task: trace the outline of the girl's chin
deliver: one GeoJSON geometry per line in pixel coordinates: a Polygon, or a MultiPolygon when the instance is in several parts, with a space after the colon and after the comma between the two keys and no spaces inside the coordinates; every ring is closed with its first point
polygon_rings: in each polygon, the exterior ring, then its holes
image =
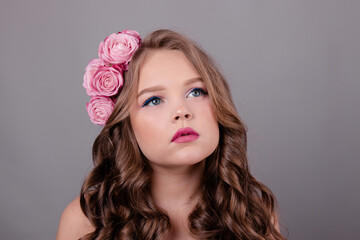
{"type": "Polygon", "coordinates": [[[162,162],[162,163],[157,162],[153,162],[149,161],[149,164],[154,170],[159,169],[167,169],[172,170],[176,169],[180,170],[183,169],[183,170],[194,167],[198,166],[205,162],[203,159],[187,159],[185,162],[183,159],[178,161],[173,161],[166,163],[162,162]]]}

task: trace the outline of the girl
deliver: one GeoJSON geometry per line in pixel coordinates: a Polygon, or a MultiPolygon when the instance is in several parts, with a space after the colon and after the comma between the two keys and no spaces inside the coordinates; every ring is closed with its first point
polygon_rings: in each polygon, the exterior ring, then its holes
{"type": "MultiPolygon", "coordinates": [[[[236,112],[227,83],[210,58],[200,47],[182,35],[169,30],[159,30],[150,34],[134,52],[124,77],[124,84],[116,98],[116,102],[111,114],[93,146],[93,158],[95,166],[83,183],[80,196],[66,208],[60,222],[57,239],[217,239],[285,239],[280,233],[275,209],[276,205],[275,198],[269,189],[253,177],[249,171],[246,152],[246,128],[236,112]]],[[[127,30],[129,34],[135,36],[134,32],[127,30]]]]}

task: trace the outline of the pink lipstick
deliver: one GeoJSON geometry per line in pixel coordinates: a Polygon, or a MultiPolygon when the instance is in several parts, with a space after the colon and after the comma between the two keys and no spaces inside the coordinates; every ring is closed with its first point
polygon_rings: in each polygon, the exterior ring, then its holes
{"type": "Polygon", "coordinates": [[[189,127],[185,127],[187,128],[182,128],[177,131],[174,135],[171,141],[172,142],[181,143],[190,142],[196,140],[199,136],[199,134],[193,129],[189,127]]]}

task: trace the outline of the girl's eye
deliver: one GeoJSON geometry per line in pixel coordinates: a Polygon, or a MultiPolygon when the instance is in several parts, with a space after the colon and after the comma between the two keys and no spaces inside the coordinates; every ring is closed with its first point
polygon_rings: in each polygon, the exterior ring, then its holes
{"type": "Polygon", "coordinates": [[[204,90],[200,88],[195,88],[191,90],[188,95],[190,97],[198,97],[203,95],[207,95],[207,92],[204,90]]]}
{"type": "Polygon", "coordinates": [[[154,96],[152,97],[151,97],[145,101],[145,103],[141,106],[143,107],[148,106],[152,106],[159,105],[162,101],[162,99],[158,97],[154,96]]]}

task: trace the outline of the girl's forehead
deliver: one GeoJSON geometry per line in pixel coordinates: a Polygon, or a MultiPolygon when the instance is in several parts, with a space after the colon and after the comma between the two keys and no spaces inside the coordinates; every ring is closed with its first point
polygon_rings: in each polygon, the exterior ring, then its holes
{"type": "Polygon", "coordinates": [[[140,70],[139,81],[139,89],[150,87],[154,85],[166,85],[170,83],[180,83],[189,79],[200,78],[200,75],[192,64],[187,58],[184,53],[178,50],[152,50],[149,54],[145,60],[140,70]]]}

